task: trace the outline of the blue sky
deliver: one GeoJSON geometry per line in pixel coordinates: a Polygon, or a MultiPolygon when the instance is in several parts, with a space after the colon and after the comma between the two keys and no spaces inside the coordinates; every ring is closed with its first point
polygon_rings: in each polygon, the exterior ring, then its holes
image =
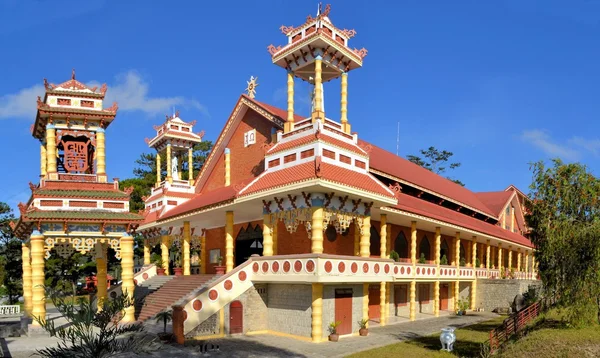
{"type": "MultiPolygon", "coordinates": [[[[531,179],[528,163],[557,156],[567,161],[581,161],[598,174],[600,170],[600,1],[356,1],[332,1],[331,20],[338,27],[358,30],[350,46],[369,49],[362,68],[349,73],[349,120],[360,137],[395,153],[397,126],[400,122],[400,155],[405,156],[432,145],[453,152],[462,165],[453,175],[475,191],[501,190],[513,183],[526,192],[531,179]]],[[[183,120],[198,120],[197,130],[205,129],[208,140],[215,140],[250,76],[259,76],[257,99],[285,109],[286,72],[271,63],[266,46],[284,44],[286,39],[279,30],[280,25],[301,25],[308,14],[316,15],[317,1],[214,1],[37,1],[1,0],[0,7],[0,141],[3,157],[0,200],[13,206],[29,197],[28,181],[37,182],[39,171],[39,145],[28,132],[35,115],[35,97],[42,92],[43,77],[56,84],[69,79],[73,66],[81,82],[108,82],[110,98],[119,101],[119,115],[107,132],[107,169],[110,177],[130,178],[135,158],[148,149],[143,138],[153,136],[152,124],[160,124],[173,107],[180,109],[183,120]]],[[[339,81],[325,86],[327,117],[339,120],[339,81]]],[[[308,87],[297,85],[297,111],[308,113],[308,87]]]]}

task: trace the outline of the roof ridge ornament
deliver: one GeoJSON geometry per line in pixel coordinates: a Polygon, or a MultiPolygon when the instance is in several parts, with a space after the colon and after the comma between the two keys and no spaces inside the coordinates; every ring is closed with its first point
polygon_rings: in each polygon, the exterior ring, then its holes
{"type": "Polygon", "coordinates": [[[257,81],[258,79],[258,77],[251,76],[249,81],[247,81],[247,86],[246,90],[248,97],[254,99],[256,94],[256,87],[260,86],[259,85],[257,81]]]}
{"type": "Polygon", "coordinates": [[[75,68],[72,69],[72,74],[71,79],[74,80],[76,79],[75,72],[75,68]]]}

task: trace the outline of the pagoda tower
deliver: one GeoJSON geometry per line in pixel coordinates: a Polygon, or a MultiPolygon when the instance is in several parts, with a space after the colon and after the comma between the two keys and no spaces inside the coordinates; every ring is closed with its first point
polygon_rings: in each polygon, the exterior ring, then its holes
{"type": "MultiPolygon", "coordinates": [[[[113,249],[122,266],[122,290],[133,298],[133,241],[131,234],[143,220],[143,215],[129,212],[129,198],[132,188],[120,192],[118,179],[108,182],[106,172],[105,131],[115,118],[118,108],[115,102],[108,108],[102,107],[107,88],[106,84],[92,88],[76,80],[74,69],[71,79],[58,85],[52,84],[44,80],[45,94],[43,99],[38,96],[36,120],[31,129],[32,134],[40,143],[40,184],[29,183],[32,194],[28,202],[19,204],[20,218],[13,228],[14,235],[23,240],[23,279],[25,310],[31,317],[46,317],[44,284],[44,273],[45,259],[55,254],[65,258],[77,251],[83,254],[90,254],[96,260],[98,285],[97,292],[99,308],[107,297],[107,253],[109,247],[113,249]]],[[[133,307],[127,307],[124,321],[134,321],[133,307]]]]}
{"type": "Polygon", "coordinates": [[[351,134],[351,128],[347,117],[348,72],[362,66],[362,62],[367,53],[366,48],[358,49],[349,47],[349,39],[356,35],[356,30],[340,29],[334,26],[329,17],[331,6],[327,4],[324,11],[320,4],[316,17],[308,16],[305,23],[298,27],[288,26],[281,26],[282,33],[287,36],[287,44],[282,46],[269,45],[268,47],[273,63],[287,70],[287,121],[284,128],[284,134],[294,130],[294,78],[299,78],[314,85],[312,116],[313,122],[319,119],[322,123],[325,119],[323,88],[323,83],[339,78],[341,82],[340,122],[345,133],[351,134]]]}

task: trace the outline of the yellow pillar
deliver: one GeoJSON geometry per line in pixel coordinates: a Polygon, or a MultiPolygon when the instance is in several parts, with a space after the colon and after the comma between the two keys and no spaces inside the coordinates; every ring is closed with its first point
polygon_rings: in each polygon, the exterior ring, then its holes
{"type": "Polygon", "coordinates": [[[393,289],[392,283],[387,283],[386,294],[386,303],[385,307],[386,317],[390,318],[390,308],[391,296],[391,292],[393,289]]]}
{"type": "Polygon", "coordinates": [[[360,245],[361,229],[360,229],[358,224],[356,220],[354,223],[354,255],[356,256],[360,256],[360,245]]]}
{"type": "Polygon", "coordinates": [[[273,246],[272,227],[271,218],[270,214],[267,213],[263,215],[263,256],[273,256],[273,246]]]}
{"type": "Polygon", "coordinates": [[[507,268],[509,272],[512,268],[512,248],[513,247],[509,246],[508,251],[508,263],[507,268]]]}
{"type": "Polygon", "coordinates": [[[380,324],[381,326],[385,326],[387,322],[386,303],[386,283],[381,281],[380,286],[380,324]]]}
{"type": "Polygon", "coordinates": [[[435,231],[435,259],[434,261],[437,267],[437,268],[439,272],[441,249],[441,228],[436,226],[435,231]]]}
{"type": "Polygon", "coordinates": [[[106,176],[106,169],[105,138],[105,130],[99,127],[96,131],[96,172],[98,176],[106,176]]]}
{"type": "Polygon", "coordinates": [[[343,71],[341,78],[341,121],[342,129],[346,134],[351,134],[351,128],[348,122],[347,113],[347,103],[348,105],[347,95],[348,73],[343,71]]]}
{"type": "Polygon", "coordinates": [[[167,143],[166,152],[166,156],[167,166],[166,170],[167,178],[166,178],[169,183],[173,183],[172,172],[172,153],[171,144],[169,140],[167,143]]]}
{"type": "Polygon", "coordinates": [[[490,245],[490,239],[486,240],[486,269],[490,269],[491,250],[490,245]]]}
{"type": "Polygon", "coordinates": [[[416,319],[416,281],[413,279],[410,284],[410,295],[409,310],[410,308],[409,317],[410,321],[415,321],[416,319]]]}
{"type": "Polygon", "coordinates": [[[284,132],[286,133],[294,130],[294,75],[292,71],[288,71],[287,74],[287,120],[284,126],[284,132]]]}
{"type": "Polygon", "coordinates": [[[200,265],[200,273],[202,274],[206,274],[206,268],[208,261],[208,256],[206,250],[206,238],[203,234],[200,239],[200,254],[201,260],[200,265]]]}
{"type": "Polygon", "coordinates": [[[57,179],[57,162],[56,139],[56,130],[54,124],[48,124],[46,127],[46,144],[47,148],[46,152],[47,162],[47,172],[50,179],[57,179]]]}
{"type": "Polygon", "coordinates": [[[29,246],[26,244],[22,244],[22,252],[23,282],[23,291],[24,307],[26,314],[31,315],[32,311],[32,272],[30,250],[29,246]]]}
{"type": "MultiPolygon", "coordinates": [[[[363,283],[363,288],[362,313],[363,311],[362,318],[368,320],[369,320],[369,307],[368,309],[369,303],[369,284],[367,283],[363,283]]],[[[368,324],[367,327],[368,329],[368,324]]]]}
{"type": "Polygon", "coordinates": [[[40,147],[40,173],[42,177],[45,177],[47,173],[47,163],[46,148],[44,144],[41,144],[40,147]]]}
{"type": "MultiPolygon", "coordinates": [[[[133,259],[134,255],[133,248],[133,238],[127,234],[121,238],[120,243],[121,250],[122,284],[122,291],[133,303],[135,286],[133,277],[134,275],[134,264],[133,259]]],[[[123,321],[125,323],[134,322],[135,318],[134,314],[135,308],[133,304],[125,308],[124,312],[123,321]]]]}
{"type": "Polygon", "coordinates": [[[511,232],[515,232],[514,227],[515,229],[515,209],[512,205],[511,208],[510,212],[511,216],[511,232]]]}
{"type": "Polygon", "coordinates": [[[484,268],[485,266],[485,264],[483,258],[484,251],[483,250],[483,244],[481,244],[479,249],[478,250],[478,256],[480,263],[479,268],[484,268]]]}
{"type": "Polygon", "coordinates": [[[370,216],[366,216],[368,217],[364,217],[361,231],[360,246],[360,256],[363,257],[370,257],[370,216]]]}
{"type": "Polygon", "coordinates": [[[102,246],[101,247],[100,252],[96,251],[96,267],[97,275],[96,273],[97,281],[97,306],[99,310],[101,310],[108,296],[107,291],[107,247],[103,244],[98,244],[102,246]]]}
{"type": "Polygon", "coordinates": [[[471,296],[470,300],[471,306],[471,310],[476,310],[476,305],[477,283],[477,279],[474,279],[471,284],[471,296]]]}
{"type": "Polygon", "coordinates": [[[183,221],[183,234],[184,236],[183,239],[182,249],[183,275],[187,276],[191,275],[190,264],[190,250],[191,234],[190,221],[183,221]]]}
{"type": "Polygon", "coordinates": [[[525,260],[525,272],[528,273],[529,273],[529,251],[526,251],[525,260]]]}
{"type": "Polygon", "coordinates": [[[225,312],[224,308],[223,308],[219,310],[219,333],[220,335],[224,335],[225,333],[225,312]]]}
{"type": "Polygon", "coordinates": [[[517,251],[517,268],[516,270],[520,272],[521,270],[522,257],[521,248],[518,248],[517,251]]]}
{"type": "Polygon", "coordinates": [[[157,152],[156,155],[156,175],[157,181],[156,179],[156,184],[157,188],[160,184],[161,182],[161,161],[160,152],[157,152]]]}
{"type": "Polygon", "coordinates": [[[188,180],[190,185],[193,185],[193,179],[194,181],[193,172],[193,148],[189,148],[188,151],[188,180]]]}
{"type": "Polygon", "coordinates": [[[165,275],[169,275],[169,245],[170,243],[169,236],[163,235],[161,238],[161,256],[162,260],[163,268],[165,271],[165,275]]]}
{"type": "Polygon", "coordinates": [[[322,338],[322,317],[323,295],[323,283],[312,283],[312,303],[311,307],[312,311],[311,316],[311,334],[313,342],[320,342],[322,338]]]}
{"type": "Polygon", "coordinates": [[[457,311],[458,311],[458,302],[460,298],[460,283],[458,280],[454,282],[454,310],[457,311]]]}
{"type": "Polygon", "coordinates": [[[460,233],[458,232],[456,232],[455,237],[455,241],[454,239],[455,245],[455,263],[457,270],[460,268],[460,233]]]}
{"type": "Polygon", "coordinates": [[[323,207],[313,206],[311,210],[312,211],[311,226],[311,253],[316,254],[323,253],[323,223],[324,211],[323,207]]]}
{"type": "MultiPolygon", "coordinates": [[[[45,289],[44,287],[45,281],[45,276],[44,272],[45,262],[44,244],[45,240],[43,235],[39,231],[35,230],[30,237],[31,259],[31,266],[32,274],[31,278],[32,284],[32,317],[36,317],[45,322],[46,316],[45,289]]],[[[32,325],[39,326],[39,323],[34,320],[32,325]]]]}
{"type": "Polygon", "coordinates": [[[149,243],[145,239],[144,244],[144,266],[152,264],[151,263],[151,252],[149,243]]]}
{"type": "Polygon", "coordinates": [[[225,239],[226,261],[226,273],[230,272],[234,267],[234,250],[233,235],[234,215],[233,211],[226,211],[226,235],[225,239]]]}
{"type": "MultiPolygon", "coordinates": [[[[434,315],[435,317],[439,317],[439,313],[440,299],[439,295],[440,281],[438,280],[437,279],[434,283],[434,315]]],[[[439,267],[438,270],[439,272],[439,267]]]]}
{"type": "Polygon", "coordinates": [[[502,245],[500,242],[498,245],[498,252],[497,256],[498,262],[498,270],[501,270],[503,266],[502,253],[502,245]]]}
{"type": "Polygon", "coordinates": [[[272,228],[273,246],[273,254],[276,255],[278,254],[278,230],[277,225],[278,227],[278,222],[277,218],[274,218],[274,220],[272,224],[272,228]]]}
{"type": "Polygon", "coordinates": [[[413,273],[415,272],[417,260],[417,247],[416,243],[417,239],[417,222],[412,220],[411,225],[411,252],[410,250],[411,257],[411,261],[413,268],[413,273]]]}
{"type": "Polygon", "coordinates": [[[496,262],[497,264],[497,248],[491,246],[491,254],[490,252],[491,258],[491,268],[496,268],[495,265],[496,262]]]}
{"type": "MultiPolygon", "coordinates": [[[[440,270],[441,240],[441,228],[436,226],[435,231],[435,256],[436,272],[436,276],[439,277],[440,270]]],[[[439,318],[439,292],[440,282],[438,277],[434,283],[434,316],[439,318]]]]}
{"type": "Polygon", "coordinates": [[[473,236],[472,238],[471,251],[471,256],[472,266],[475,270],[476,267],[477,251],[477,240],[476,236],[473,236]]]}
{"type": "Polygon", "coordinates": [[[381,214],[380,223],[380,257],[383,258],[388,258],[387,247],[387,231],[388,233],[387,226],[387,215],[385,214],[381,214]]]}
{"type": "Polygon", "coordinates": [[[532,253],[531,258],[531,271],[533,279],[535,279],[536,275],[536,264],[535,257],[534,253],[532,253]]]}
{"type": "Polygon", "coordinates": [[[312,114],[312,119],[314,123],[317,118],[324,119],[325,115],[323,111],[322,102],[323,95],[322,90],[322,57],[318,54],[315,59],[315,76],[314,83],[315,89],[314,106],[314,110],[312,114]]]}
{"type": "Polygon", "coordinates": [[[225,148],[224,154],[225,172],[225,186],[229,186],[231,183],[231,159],[230,150],[229,148],[225,148]]]}
{"type": "Polygon", "coordinates": [[[391,232],[392,225],[391,224],[387,224],[387,235],[386,233],[387,242],[386,240],[387,246],[386,252],[387,254],[387,258],[389,258],[391,250],[391,245],[392,241],[391,232]]]}

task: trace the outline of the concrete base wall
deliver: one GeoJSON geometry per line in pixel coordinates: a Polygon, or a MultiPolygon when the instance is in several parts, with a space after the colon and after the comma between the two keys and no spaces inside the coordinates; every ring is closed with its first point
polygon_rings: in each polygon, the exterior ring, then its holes
{"type": "Polygon", "coordinates": [[[300,336],[311,337],[311,319],[312,289],[311,285],[293,284],[268,284],[268,299],[267,303],[268,319],[268,329],[271,330],[300,336]]]}
{"type": "MultiPolygon", "coordinates": [[[[510,307],[514,299],[517,294],[522,294],[528,291],[529,286],[541,287],[541,281],[529,280],[523,280],[481,279],[477,281],[477,291],[476,308],[482,308],[487,311],[492,311],[497,308],[501,308],[510,307]]],[[[470,288],[466,291],[470,293],[470,288]]]]}

